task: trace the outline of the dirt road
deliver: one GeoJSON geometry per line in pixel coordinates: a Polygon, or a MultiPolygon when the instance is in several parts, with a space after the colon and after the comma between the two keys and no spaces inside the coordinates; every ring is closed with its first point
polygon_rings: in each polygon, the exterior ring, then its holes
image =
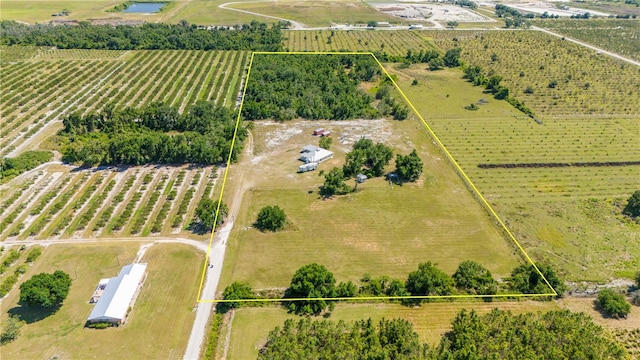
{"type": "MultiPolygon", "coordinates": [[[[291,23],[291,29],[303,29],[306,27],[305,24],[289,19],[282,18],[258,13],[246,10],[238,9],[226,6],[230,5],[243,3],[247,2],[228,2],[217,6],[222,9],[240,12],[256,16],[268,18],[282,21],[286,21],[291,23]]],[[[253,1],[256,2],[266,2],[264,1],[253,1]]]]}

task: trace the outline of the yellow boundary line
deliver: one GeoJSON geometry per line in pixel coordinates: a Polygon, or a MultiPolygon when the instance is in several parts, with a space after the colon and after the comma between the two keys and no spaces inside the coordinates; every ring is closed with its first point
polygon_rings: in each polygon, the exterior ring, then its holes
{"type": "Polygon", "coordinates": [[[238,303],[261,302],[315,301],[373,300],[423,299],[466,299],[544,297],[557,296],[558,294],[513,234],[476,187],[422,116],[374,54],[370,52],[252,52],[249,64],[235,126],[232,142],[227,161],[217,207],[214,219],[214,227],[211,234],[203,268],[197,299],[198,302],[224,303],[234,302],[238,303]],[[381,69],[420,120],[429,134],[435,141],[461,176],[463,180],[490,213],[532,266],[542,278],[551,291],[550,293],[534,294],[525,294],[463,295],[449,295],[437,296],[433,295],[421,296],[393,296],[371,297],[343,297],[321,298],[238,299],[234,300],[210,299],[201,299],[202,290],[215,231],[215,225],[218,219],[220,207],[230,166],[237,133],[241,119],[241,114],[249,81],[255,54],[260,55],[371,55],[381,69]]]}

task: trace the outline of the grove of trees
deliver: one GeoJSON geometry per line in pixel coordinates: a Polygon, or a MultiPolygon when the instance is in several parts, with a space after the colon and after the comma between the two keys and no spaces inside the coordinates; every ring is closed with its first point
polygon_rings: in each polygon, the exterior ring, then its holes
{"type": "Polygon", "coordinates": [[[225,28],[213,29],[203,29],[183,21],[178,24],[146,23],[140,26],[131,26],[91,25],[86,22],[81,22],[76,26],[67,25],[55,26],[45,24],[29,25],[12,21],[0,21],[0,45],[54,46],[61,49],[94,49],[117,50],[235,50],[278,51],[282,49],[282,31],[283,23],[271,25],[254,21],[237,29],[231,30],[225,28]]]}
{"type": "Polygon", "coordinates": [[[12,158],[8,157],[2,158],[0,160],[0,182],[5,182],[14,177],[24,172],[32,169],[43,163],[50,161],[53,157],[53,153],[46,151],[26,151],[21,153],[17,156],[12,158]]]}
{"type": "Polygon", "coordinates": [[[50,308],[59,306],[64,300],[67,297],[72,281],[68,274],[60,270],[58,270],[51,274],[43,273],[35,275],[20,286],[20,301],[25,303],[30,306],[38,306],[44,308],[50,308]]]}
{"type": "MultiPolygon", "coordinates": [[[[212,164],[224,162],[228,156],[234,134],[236,122],[230,109],[223,107],[216,107],[213,102],[199,101],[189,109],[188,113],[180,114],[177,109],[162,103],[152,103],[140,109],[128,108],[118,111],[109,105],[99,113],[91,113],[84,116],[74,112],[62,120],[64,127],[59,134],[62,140],[63,161],[74,163],[81,163],[87,166],[102,165],[141,165],[149,163],[189,163],[212,164]]],[[[232,155],[234,162],[246,135],[246,129],[239,126],[232,155]]]]}
{"type": "MultiPolygon", "coordinates": [[[[547,284],[537,271],[533,265],[520,265],[512,271],[509,281],[509,287],[514,291],[526,294],[539,294],[548,293],[550,290],[547,284]]],[[[543,264],[537,264],[538,268],[550,284],[560,297],[566,290],[566,286],[559,278],[555,272],[550,266],[543,264]]]]}

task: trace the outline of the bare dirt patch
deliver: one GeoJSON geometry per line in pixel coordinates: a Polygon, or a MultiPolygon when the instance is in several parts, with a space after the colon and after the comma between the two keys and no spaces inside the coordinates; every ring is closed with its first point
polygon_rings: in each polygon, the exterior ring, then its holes
{"type": "Polygon", "coordinates": [[[412,21],[441,21],[445,22],[449,21],[468,22],[492,22],[493,20],[480,14],[458,6],[433,3],[374,3],[373,6],[380,12],[412,21]]]}

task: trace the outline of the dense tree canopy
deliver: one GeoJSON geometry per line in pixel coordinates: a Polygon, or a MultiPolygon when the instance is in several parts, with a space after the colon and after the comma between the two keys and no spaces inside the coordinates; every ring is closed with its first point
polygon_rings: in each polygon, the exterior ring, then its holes
{"type": "Polygon", "coordinates": [[[343,195],[348,193],[352,190],[345,182],[346,179],[342,169],[335,167],[328,172],[324,174],[325,180],[323,184],[320,189],[320,194],[325,197],[330,197],[334,195],[343,195]]]}
{"type": "Polygon", "coordinates": [[[444,65],[448,67],[456,67],[461,65],[460,58],[461,50],[462,49],[457,47],[448,50],[443,58],[444,65]]]}
{"type": "Polygon", "coordinates": [[[226,218],[228,214],[229,210],[227,206],[224,202],[220,203],[220,208],[216,218],[216,211],[218,211],[219,200],[214,201],[208,197],[204,197],[199,203],[195,211],[195,219],[204,229],[208,231],[214,228],[214,223],[216,228],[223,223],[226,218]]]}
{"type": "Polygon", "coordinates": [[[61,304],[67,296],[72,281],[68,274],[62,271],[58,270],[52,274],[42,273],[35,275],[30,279],[21,284],[20,289],[20,301],[32,306],[39,306],[45,308],[55,307],[61,304]]]}
{"type": "Polygon", "coordinates": [[[295,118],[340,120],[358,118],[372,118],[378,115],[377,110],[371,106],[372,98],[357,86],[361,81],[372,81],[379,76],[381,70],[372,57],[364,55],[322,55],[318,56],[304,55],[257,55],[252,67],[249,81],[247,86],[242,116],[246,119],[253,120],[272,118],[276,120],[290,120],[295,118]]]}
{"type": "Polygon", "coordinates": [[[406,289],[412,296],[433,295],[442,296],[452,294],[454,282],[451,277],[442,271],[434,264],[428,262],[419,264],[418,270],[410,273],[406,282],[406,289]]]}
{"type": "Polygon", "coordinates": [[[490,271],[483,266],[473,261],[468,260],[461,262],[453,276],[456,288],[471,294],[484,295],[489,295],[496,294],[498,285],[496,281],[492,277],[490,271]]]}
{"type": "Polygon", "coordinates": [[[370,139],[362,138],[353,145],[352,151],[347,154],[345,164],[343,167],[343,173],[345,177],[352,177],[362,173],[370,177],[378,177],[384,175],[384,170],[393,156],[392,150],[382,143],[375,143],[370,139]]]}
{"type": "Polygon", "coordinates": [[[514,315],[507,311],[494,309],[491,313],[482,316],[464,310],[454,319],[452,329],[443,339],[438,359],[587,359],[617,359],[624,358],[625,351],[605,334],[602,328],[592,322],[591,318],[583,313],[573,313],[566,310],[544,313],[529,313],[514,315]]]}
{"type": "Polygon", "coordinates": [[[599,293],[597,298],[595,302],[598,309],[605,315],[609,317],[616,318],[625,318],[631,310],[631,304],[627,302],[624,295],[618,293],[611,289],[602,289],[599,293]]]}
{"type": "Polygon", "coordinates": [[[512,290],[527,294],[543,294],[550,293],[551,290],[540,274],[541,273],[542,273],[549,283],[560,296],[566,291],[566,287],[563,282],[559,279],[555,272],[550,266],[543,264],[537,264],[540,273],[535,268],[533,265],[523,265],[519,266],[512,271],[509,281],[509,286],[512,290]]]}
{"type": "Polygon", "coordinates": [[[282,35],[281,28],[284,24],[269,25],[255,21],[248,25],[242,25],[238,30],[218,29],[206,30],[184,22],[177,24],[149,23],[139,26],[131,26],[91,25],[82,21],[78,26],[54,26],[46,24],[28,25],[11,21],[0,21],[0,45],[18,45],[53,46],[63,49],[97,49],[120,50],[168,50],[173,49],[196,50],[238,50],[281,51],[282,35]]]}
{"type": "Polygon", "coordinates": [[[640,216],[640,190],[636,190],[628,200],[628,202],[623,211],[623,214],[633,217],[637,217],[640,216]]]}
{"type": "Polygon", "coordinates": [[[7,157],[0,159],[0,181],[4,182],[24,172],[32,169],[43,163],[50,161],[53,157],[53,153],[46,151],[26,151],[13,158],[7,157]]]}
{"type": "Polygon", "coordinates": [[[420,176],[423,170],[423,165],[422,161],[417,154],[415,148],[410,154],[405,156],[401,154],[398,154],[396,160],[396,173],[403,179],[410,182],[415,182],[420,176]]]}
{"type": "Polygon", "coordinates": [[[328,320],[315,320],[306,318],[295,321],[290,319],[286,320],[282,328],[278,327],[270,332],[265,345],[260,350],[258,359],[271,360],[357,359],[366,360],[383,360],[387,359],[404,360],[414,360],[427,359],[428,346],[420,344],[417,333],[414,332],[411,323],[404,319],[382,320],[376,325],[371,319],[356,321],[355,323],[335,322],[328,320]]]}
{"type": "Polygon", "coordinates": [[[335,285],[336,281],[332,273],[325,267],[316,263],[313,263],[302,267],[296,271],[286,292],[285,298],[313,298],[317,300],[299,301],[292,301],[289,305],[289,309],[296,314],[317,315],[326,309],[329,304],[321,298],[328,298],[335,297],[336,293],[336,289],[335,285]]]}
{"type": "Polygon", "coordinates": [[[259,212],[257,216],[256,223],[256,227],[262,231],[277,231],[283,229],[286,223],[286,215],[283,209],[282,209],[276,205],[272,206],[266,206],[262,208],[259,212]]]}
{"type": "MultiPolygon", "coordinates": [[[[222,295],[224,300],[234,300],[251,299],[255,299],[256,295],[251,287],[248,283],[242,282],[235,282],[225,288],[222,295]]],[[[247,304],[246,302],[220,302],[216,307],[216,311],[223,313],[233,308],[240,307],[247,304]]]]}
{"type": "MultiPolygon", "coordinates": [[[[74,112],[62,120],[64,127],[60,134],[63,139],[63,160],[72,163],[80,162],[87,166],[124,164],[137,165],[152,163],[189,163],[212,164],[226,161],[234,134],[236,122],[230,109],[216,106],[211,102],[200,101],[190,108],[188,113],[179,114],[177,109],[162,103],[152,103],[141,109],[127,108],[118,112],[108,105],[101,113],[91,113],[84,116],[74,112]]],[[[239,127],[232,156],[234,162],[246,135],[246,128],[239,127]]]]}

